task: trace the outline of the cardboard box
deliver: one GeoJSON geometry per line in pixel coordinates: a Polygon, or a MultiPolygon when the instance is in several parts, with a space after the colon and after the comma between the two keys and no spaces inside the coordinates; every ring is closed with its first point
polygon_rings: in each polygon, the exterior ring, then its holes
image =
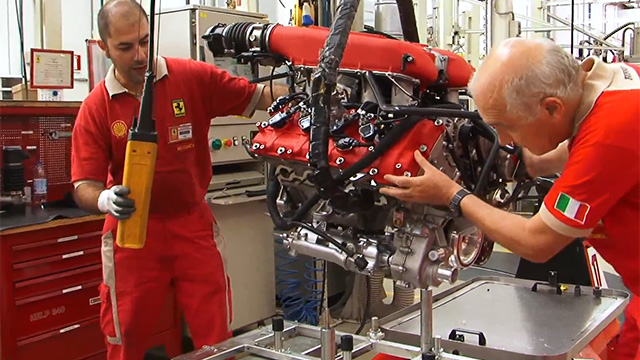
{"type": "Polygon", "coordinates": [[[21,83],[16,85],[12,86],[12,95],[14,100],[19,100],[38,101],[38,93],[36,89],[29,88],[28,92],[23,83],[21,83]]]}

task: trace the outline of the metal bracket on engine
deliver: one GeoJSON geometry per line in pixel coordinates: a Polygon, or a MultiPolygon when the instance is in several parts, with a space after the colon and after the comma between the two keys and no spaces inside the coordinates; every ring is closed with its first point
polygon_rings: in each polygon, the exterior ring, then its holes
{"type": "Polygon", "coordinates": [[[434,54],[435,56],[435,64],[438,70],[438,83],[444,84],[449,82],[449,78],[447,70],[448,64],[448,56],[444,55],[437,51],[430,48],[425,48],[425,50],[434,54]]]}

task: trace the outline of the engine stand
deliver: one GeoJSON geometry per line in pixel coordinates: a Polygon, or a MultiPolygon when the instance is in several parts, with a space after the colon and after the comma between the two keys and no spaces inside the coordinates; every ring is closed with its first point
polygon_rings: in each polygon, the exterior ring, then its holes
{"type": "Polygon", "coordinates": [[[432,309],[433,303],[432,290],[428,288],[420,290],[420,306],[421,310],[420,321],[421,326],[420,341],[421,352],[425,354],[433,349],[433,320],[432,309]]]}

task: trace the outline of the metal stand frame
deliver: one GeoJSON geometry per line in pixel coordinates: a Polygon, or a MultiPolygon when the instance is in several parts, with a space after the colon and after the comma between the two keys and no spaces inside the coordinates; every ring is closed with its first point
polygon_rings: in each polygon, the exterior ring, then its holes
{"type": "MultiPolygon", "coordinates": [[[[366,336],[355,335],[336,331],[334,328],[313,326],[275,319],[273,328],[264,327],[230,339],[214,346],[206,346],[196,351],[179,356],[174,360],[222,360],[241,355],[249,357],[253,356],[276,360],[349,360],[370,352],[387,354],[408,359],[424,359],[422,348],[381,340],[385,336],[372,320],[372,328],[366,336]],[[293,351],[286,342],[298,336],[318,340],[317,345],[313,345],[301,351],[293,351]],[[283,330],[279,331],[279,324],[283,325],[283,330]],[[339,347],[342,353],[336,352],[339,347]],[[340,338],[340,345],[336,340],[340,338]]],[[[433,359],[452,360],[473,360],[470,358],[446,353],[439,351],[433,359]]],[[[426,296],[422,300],[423,306],[431,303],[431,290],[423,290],[426,296]]],[[[427,311],[424,319],[429,319],[431,312],[427,311]]],[[[430,320],[425,327],[431,329],[430,320]]],[[[429,347],[433,349],[432,342],[428,341],[429,347]]],[[[424,337],[431,338],[430,334],[424,337]]]]}

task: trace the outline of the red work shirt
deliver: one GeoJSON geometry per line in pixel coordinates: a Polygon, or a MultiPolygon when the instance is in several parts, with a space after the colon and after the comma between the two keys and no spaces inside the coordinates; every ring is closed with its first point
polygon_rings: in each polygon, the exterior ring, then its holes
{"type": "MultiPolygon", "coordinates": [[[[154,89],[153,107],[158,144],[157,155],[150,205],[150,214],[160,214],[173,215],[183,213],[202,203],[206,194],[212,174],[212,168],[208,138],[210,123],[213,118],[234,115],[251,117],[262,92],[262,86],[249,83],[245,78],[232,76],[227,72],[207,63],[184,59],[158,57],[154,89]]],[[[71,165],[72,181],[76,186],[83,181],[94,181],[104,184],[106,188],[122,184],[126,145],[133,118],[138,116],[140,101],[117,81],[112,66],[105,78],[88,96],[83,102],[73,128],[71,165]]]]}
{"type": "Polygon", "coordinates": [[[595,250],[611,265],[621,277],[626,287],[635,295],[640,295],[640,67],[622,63],[607,64],[595,57],[584,60],[583,69],[589,69],[584,88],[584,94],[578,109],[574,134],[569,143],[569,158],[560,178],[556,182],[547,196],[540,211],[541,217],[551,228],[564,235],[578,237],[588,237],[595,250]]]}

